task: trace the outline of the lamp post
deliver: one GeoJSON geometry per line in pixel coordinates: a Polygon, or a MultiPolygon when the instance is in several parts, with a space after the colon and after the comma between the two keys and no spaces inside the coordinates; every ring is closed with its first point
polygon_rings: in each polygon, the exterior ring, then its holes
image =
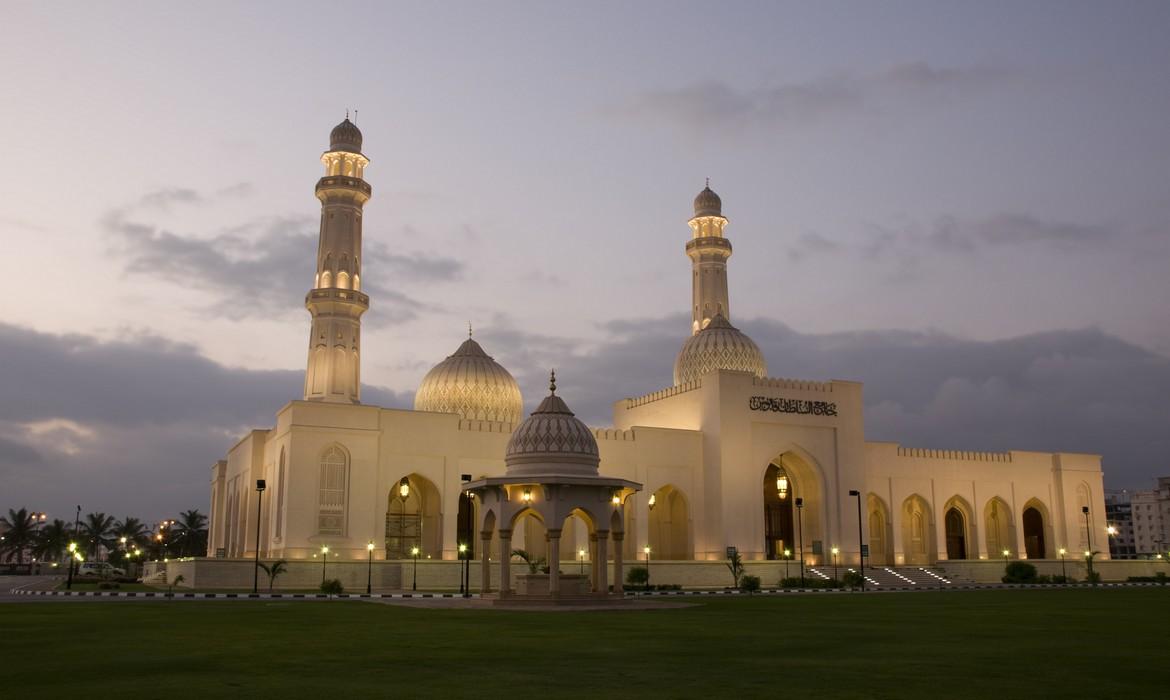
{"type": "Polygon", "coordinates": [[[785,563],[785,579],[789,579],[789,565],[791,558],[792,554],[792,550],[786,548],[783,552],[785,563]]]}
{"type": "Polygon", "coordinates": [[[375,546],[372,540],[367,543],[368,559],[367,584],[367,595],[370,595],[372,591],[372,557],[375,546]]]}
{"type": "Polygon", "coordinates": [[[258,594],[258,574],[260,567],[259,563],[261,519],[261,501],[262,495],[266,487],[266,483],[264,479],[256,479],[257,502],[256,525],[254,572],[254,581],[252,595],[258,594]]]}
{"type": "Polygon", "coordinates": [[[326,569],[327,557],[329,550],[328,546],[322,546],[320,551],[322,555],[322,584],[324,584],[326,579],[326,569]]]}
{"type": "Polygon", "coordinates": [[[1089,506],[1082,506],[1082,512],[1085,518],[1086,528],[1086,534],[1087,548],[1085,553],[1087,565],[1088,577],[1092,584],[1096,585],[1093,573],[1093,548],[1092,544],[1090,510],[1089,506]]]}
{"type": "MultiPolygon", "coordinates": [[[[79,529],[79,522],[81,507],[82,506],[76,505],[74,536],[74,542],[78,539],[79,529]]],[[[71,586],[74,563],[74,557],[72,554],[69,558],[69,564],[70,570],[69,583],[67,586],[68,590],[71,586]]],[[[76,544],[73,544],[74,548],[72,551],[76,551],[76,544]]]]}
{"type": "Polygon", "coordinates": [[[1065,558],[1067,551],[1065,548],[1060,548],[1058,551],[1061,560],[1062,568],[1062,575],[1063,583],[1067,584],[1068,582],[1066,569],[1065,558]]]}
{"type": "Polygon", "coordinates": [[[417,591],[417,565],[420,549],[417,545],[411,548],[411,554],[413,558],[412,583],[412,591],[417,591]]]}
{"type": "Polygon", "coordinates": [[[834,575],[834,581],[838,581],[838,559],[839,549],[836,545],[831,548],[832,559],[833,557],[834,575]]]}
{"type": "Polygon", "coordinates": [[[465,598],[470,596],[468,582],[466,579],[465,571],[467,562],[466,556],[467,550],[467,546],[464,542],[458,545],[458,555],[460,563],[460,592],[465,598]]]}
{"type": "Polygon", "coordinates": [[[70,542],[68,546],[69,558],[68,556],[69,564],[69,568],[67,580],[67,590],[71,590],[71,588],[73,577],[73,562],[76,554],[77,546],[75,542],[70,542]]]}
{"type": "Polygon", "coordinates": [[[1002,549],[1002,553],[1005,563],[1005,567],[1008,562],[1010,554],[1010,550],[1006,549],[1002,549]]]}
{"type": "Polygon", "coordinates": [[[583,576],[583,566],[585,555],[585,549],[578,549],[577,553],[579,562],[579,574],[583,576]]]}
{"type": "Polygon", "coordinates": [[[849,490],[849,495],[857,498],[857,506],[858,528],[860,573],[861,579],[861,588],[863,592],[865,588],[865,551],[866,547],[864,543],[862,527],[861,491],[857,490],[849,490]]]}
{"type": "Polygon", "coordinates": [[[650,589],[650,561],[651,547],[647,544],[643,549],[646,559],[646,569],[647,573],[646,584],[646,590],[649,591],[650,589]]]}
{"type": "Polygon", "coordinates": [[[798,496],[795,500],[798,516],[798,529],[800,564],[800,573],[801,587],[805,587],[805,570],[804,545],[802,527],[803,498],[798,496]]]}

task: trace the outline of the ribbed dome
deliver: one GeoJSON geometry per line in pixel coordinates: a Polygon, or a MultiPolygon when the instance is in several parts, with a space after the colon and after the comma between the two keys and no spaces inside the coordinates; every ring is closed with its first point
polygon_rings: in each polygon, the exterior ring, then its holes
{"type": "Polygon", "coordinates": [[[679,385],[695,380],[714,369],[724,369],[750,372],[761,378],[767,374],[766,362],[758,346],[746,335],[732,326],[721,313],[711,318],[706,327],[687,339],[677,357],[674,366],[674,384],[679,385]]]}
{"type": "Polygon", "coordinates": [[[721,211],[721,199],[708,185],[694,199],[694,217],[711,216],[722,216],[721,211]]]}
{"type": "Polygon", "coordinates": [[[355,153],[361,153],[362,142],[363,138],[361,133],[357,126],[347,118],[339,124],[331,131],[330,138],[330,151],[343,151],[355,153]]]}
{"type": "Polygon", "coordinates": [[[415,410],[460,414],[464,419],[518,423],[522,417],[523,403],[518,384],[509,372],[488,355],[475,340],[468,338],[455,352],[430,370],[423,379],[416,393],[414,405],[415,410]]]}
{"type": "Polygon", "coordinates": [[[550,387],[550,393],[533,413],[520,424],[507,444],[505,458],[508,476],[547,475],[598,476],[599,455],[597,443],[592,431],[571,412],[563,400],[555,394],[555,377],[550,387]]]}

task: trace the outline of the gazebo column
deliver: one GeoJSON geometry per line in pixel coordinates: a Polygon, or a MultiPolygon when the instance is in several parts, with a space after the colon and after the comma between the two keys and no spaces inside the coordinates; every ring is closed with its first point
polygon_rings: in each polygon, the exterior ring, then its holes
{"type": "Polygon", "coordinates": [[[623,585],[624,581],[623,566],[623,549],[624,533],[618,532],[613,532],[614,548],[614,595],[619,596],[625,595],[623,585]]]}
{"type": "Polygon", "coordinates": [[[599,593],[603,595],[608,595],[608,539],[609,531],[598,531],[597,536],[597,543],[599,567],[598,588],[599,593]]]}
{"type": "Polygon", "coordinates": [[[549,593],[554,596],[559,595],[559,573],[561,529],[548,529],[546,533],[549,545],[549,555],[548,559],[549,567],[549,593]]]}
{"type": "Polygon", "coordinates": [[[499,592],[501,597],[512,592],[510,574],[511,544],[512,530],[501,529],[499,532],[500,542],[500,577],[499,592]]]}
{"type": "Polygon", "coordinates": [[[594,592],[598,591],[599,572],[598,555],[598,539],[596,533],[590,533],[589,537],[590,545],[590,557],[591,567],[590,590],[594,592]]]}
{"type": "Polygon", "coordinates": [[[481,580],[481,596],[490,592],[490,547],[492,536],[492,532],[481,532],[482,551],[481,580]]]}

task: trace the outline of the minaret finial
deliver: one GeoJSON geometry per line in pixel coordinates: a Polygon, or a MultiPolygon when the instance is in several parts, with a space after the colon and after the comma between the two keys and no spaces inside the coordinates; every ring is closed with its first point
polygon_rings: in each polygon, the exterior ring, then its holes
{"type": "Polygon", "coordinates": [[[705,187],[709,189],[710,179],[711,178],[707,177],[705,179],[705,187]]]}
{"type": "Polygon", "coordinates": [[[555,394],[556,388],[556,384],[555,369],[550,370],[550,384],[549,386],[550,390],[550,394],[555,394]]]}
{"type": "Polygon", "coordinates": [[[468,335],[469,339],[472,338],[473,332],[472,324],[470,320],[468,322],[468,335]]]}

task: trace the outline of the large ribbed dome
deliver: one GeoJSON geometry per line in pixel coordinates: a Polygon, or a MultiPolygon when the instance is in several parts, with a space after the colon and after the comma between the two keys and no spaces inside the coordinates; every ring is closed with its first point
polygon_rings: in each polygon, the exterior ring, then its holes
{"type": "Polygon", "coordinates": [[[349,120],[348,115],[345,120],[339,124],[331,131],[330,138],[330,151],[343,151],[355,153],[360,153],[361,151],[363,137],[357,126],[349,120]]]}
{"type": "Polygon", "coordinates": [[[721,211],[721,199],[708,185],[694,198],[694,217],[713,216],[722,216],[721,211]]]}
{"type": "Polygon", "coordinates": [[[571,412],[563,400],[555,394],[555,374],[548,395],[534,412],[519,425],[507,444],[505,458],[508,476],[549,475],[598,476],[599,455],[597,443],[592,431],[571,412]]]}
{"type": "Polygon", "coordinates": [[[693,381],[713,370],[724,369],[750,372],[760,377],[766,376],[767,370],[765,360],[758,346],[746,335],[732,326],[721,313],[711,318],[707,326],[687,339],[677,357],[674,366],[674,384],[679,385],[693,381]]]}
{"type": "Polygon", "coordinates": [[[429,371],[423,379],[416,393],[414,405],[415,410],[460,414],[464,419],[518,423],[522,417],[523,403],[518,384],[509,372],[488,355],[475,340],[468,338],[456,351],[429,371]]]}

